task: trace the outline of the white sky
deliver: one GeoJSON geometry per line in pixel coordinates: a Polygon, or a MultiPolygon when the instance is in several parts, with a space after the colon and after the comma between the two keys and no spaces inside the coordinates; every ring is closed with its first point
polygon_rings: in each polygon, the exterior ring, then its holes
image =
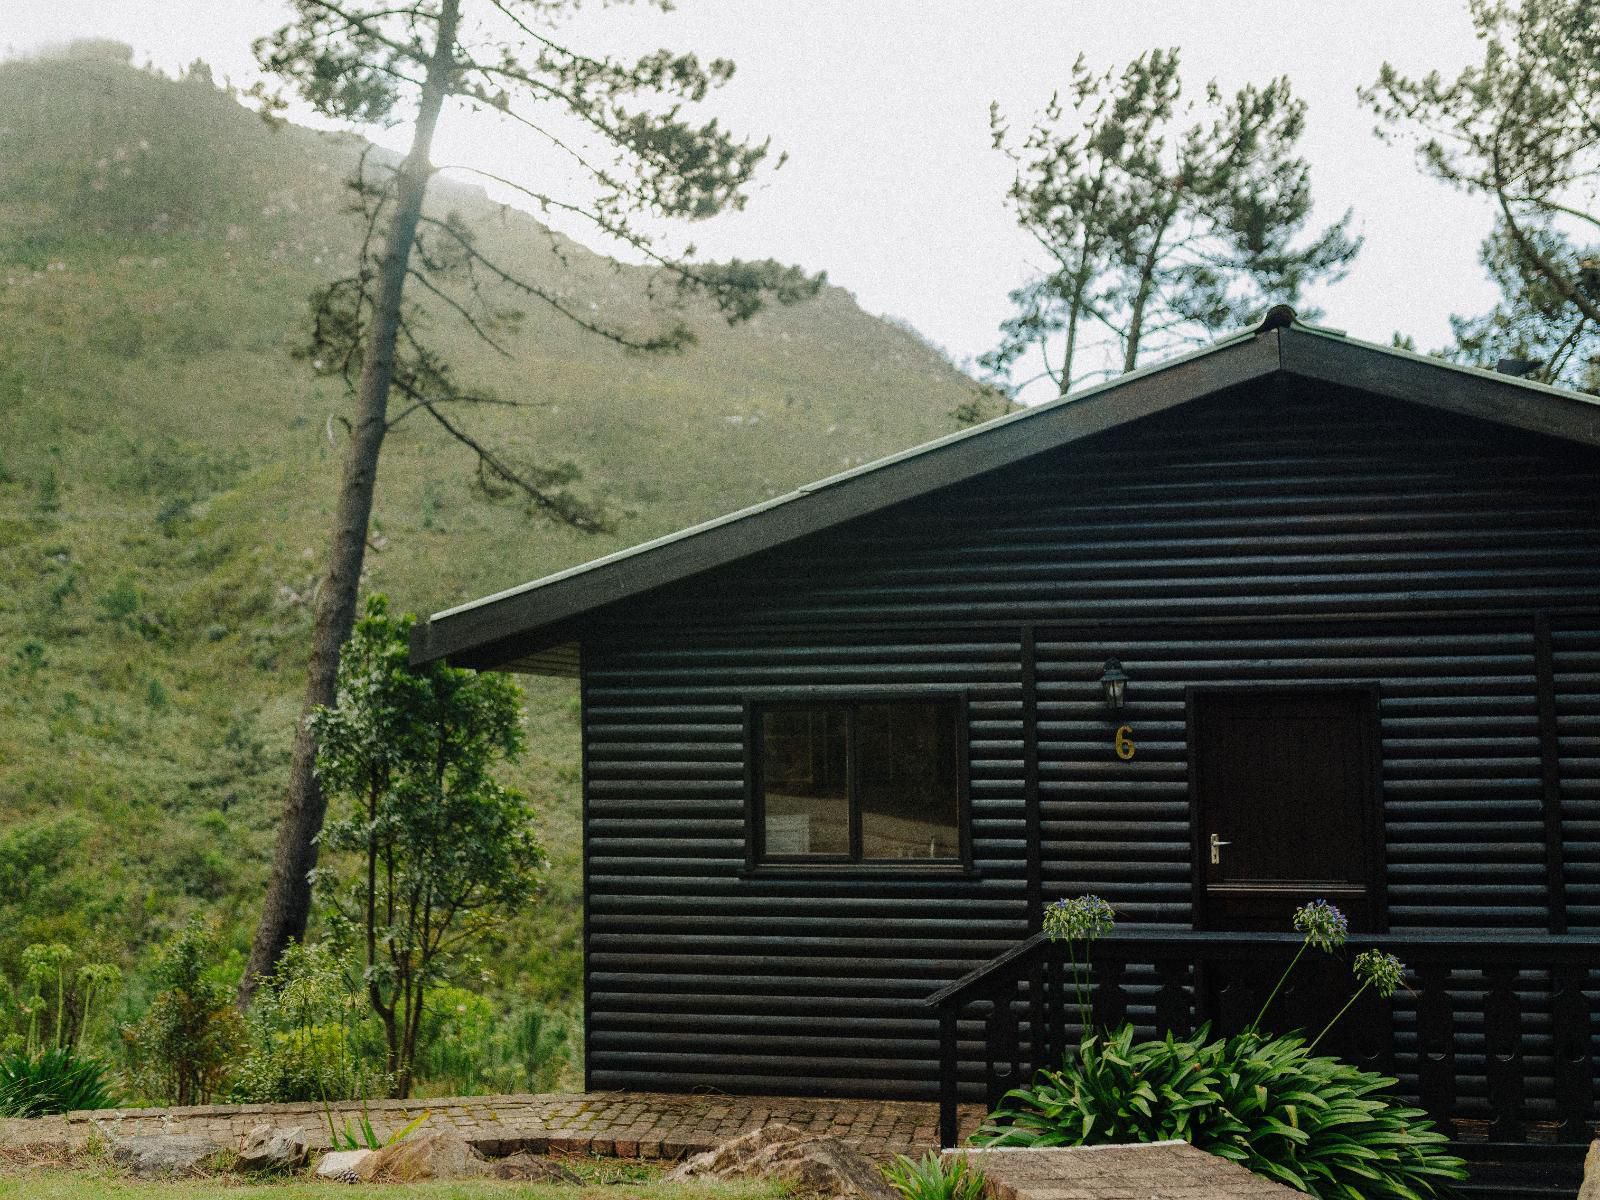
{"type": "MultiPolygon", "coordinates": [[[[664,46],[734,59],[739,70],[714,107],[735,131],[769,136],[791,161],[766,177],[745,211],[694,228],[692,239],[707,257],[771,257],[826,271],[869,311],[903,317],[960,361],[990,349],[1009,307],[1005,295],[1027,277],[1040,255],[1012,223],[1003,204],[1009,165],[990,145],[987,110],[994,99],[1020,126],[1046,101],[1080,51],[1095,68],[1117,66],[1153,46],[1179,46],[1191,95],[1215,76],[1226,91],[1284,73],[1311,108],[1302,149],[1311,162],[1320,223],[1353,206],[1366,245],[1347,280],[1308,298],[1326,310],[1325,322],[1376,342],[1406,331],[1426,350],[1449,342],[1448,314],[1483,312],[1495,299],[1475,256],[1492,218],[1487,205],[1422,178],[1407,150],[1380,144],[1354,94],[1386,60],[1414,75],[1436,68],[1449,75],[1480,56],[1463,0],[1356,0],[1317,6],[1253,0],[1006,0],[682,0],[672,15],[641,6],[612,8],[590,0],[572,41],[628,55],[664,46]]],[[[120,39],[170,74],[198,56],[241,86],[255,77],[250,41],[281,23],[285,9],[275,0],[0,0],[0,50],[21,51],[87,34],[120,39]]],[[[484,118],[462,113],[445,121],[436,161],[462,161],[538,182],[550,166],[484,118]]]]}

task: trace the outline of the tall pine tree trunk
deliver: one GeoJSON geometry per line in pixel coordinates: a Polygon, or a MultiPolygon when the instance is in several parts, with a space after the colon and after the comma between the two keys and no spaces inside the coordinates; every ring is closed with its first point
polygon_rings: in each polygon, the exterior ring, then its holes
{"type": "Polygon", "coordinates": [[[356,393],[352,436],[345,455],[326,571],[317,590],[307,685],[294,744],[290,779],[261,917],[240,991],[240,1006],[248,1005],[259,977],[270,974],[285,946],[304,937],[312,903],[309,876],[317,861],[317,839],[327,806],[315,773],[316,742],[305,719],[316,707],[334,705],[340,652],[353,626],[381,449],[387,429],[387,405],[410,256],[431,174],[431,144],[442,105],[453,86],[455,44],[460,0],[443,0],[434,50],[421,93],[411,147],[396,179],[395,208],[379,260],[378,287],[356,393]]]}

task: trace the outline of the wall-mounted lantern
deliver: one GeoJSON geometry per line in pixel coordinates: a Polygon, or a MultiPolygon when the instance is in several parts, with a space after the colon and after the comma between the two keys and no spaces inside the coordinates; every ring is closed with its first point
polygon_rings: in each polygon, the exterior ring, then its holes
{"type": "Polygon", "coordinates": [[[1105,663],[1100,680],[1103,690],[1107,708],[1113,711],[1123,709],[1125,690],[1128,678],[1119,659],[1110,657],[1105,663]]]}

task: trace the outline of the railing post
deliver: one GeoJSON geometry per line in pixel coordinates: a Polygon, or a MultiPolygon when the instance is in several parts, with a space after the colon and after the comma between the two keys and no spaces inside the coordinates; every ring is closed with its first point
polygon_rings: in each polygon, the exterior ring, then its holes
{"type": "Polygon", "coordinates": [[[1004,1094],[1018,1084],[1021,1064],[1015,988],[1010,992],[1004,992],[995,998],[986,1023],[986,1057],[987,1063],[985,1103],[991,1109],[995,1108],[1004,1094]]]}
{"type": "Polygon", "coordinates": [[[1155,964],[1159,985],[1155,1005],[1156,1032],[1159,1037],[1167,1029],[1180,1036],[1187,1036],[1194,1030],[1191,1015],[1193,1001],[1188,990],[1189,966],[1188,961],[1163,958],[1155,964]]]}
{"type": "Polygon", "coordinates": [[[958,1143],[958,1097],[959,1073],[957,1003],[952,1001],[939,1008],[940,1066],[939,1141],[940,1148],[950,1148],[958,1143]]]}
{"type": "Polygon", "coordinates": [[[1093,959],[1093,975],[1091,997],[1092,1020],[1096,1029],[1113,1030],[1127,1018],[1127,995],[1123,986],[1126,964],[1122,957],[1113,957],[1112,953],[1103,953],[1093,959]]]}
{"type": "Polygon", "coordinates": [[[1487,1080],[1491,1110],[1491,1138],[1502,1141],[1522,1141],[1525,1133],[1525,1098],[1523,1039],[1520,999],[1517,993],[1518,968],[1508,965],[1495,965],[1486,970],[1488,989],[1485,998],[1484,1029],[1487,1080]]]}
{"type": "Polygon", "coordinates": [[[1439,1120],[1446,1121],[1453,1115],[1457,1096],[1455,1030],[1454,1014],[1447,990],[1451,972],[1448,966],[1438,963],[1424,963],[1417,971],[1419,985],[1416,1006],[1417,1043],[1417,1066],[1419,1097],[1423,1107],[1439,1120]]]}
{"type": "Polygon", "coordinates": [[[1595,1062],[1589,1004],[1583,990],[1589,968],[1579,965],[1563,965],[1551,971],[1551,1007],[1553,1036],[1554,1091],[1559,1122],[1557,1137],[1560,1142],[1585,1143],[1592,1137],[1591,1126],[1595,1116],[1595,1062]]]}
{"type": "Polygon", "coordinates": [[[1045,1066],[1059,1067],[1064,1059],[1067,1044],[1066,1029],[1067,1002],[1065,992],[1066,984],[1060,955],[1052,955],[1045,960],[1046,984],[1048,995],[1045,1019],[1047,1034],[1047,1050],[1045,1066]]]}

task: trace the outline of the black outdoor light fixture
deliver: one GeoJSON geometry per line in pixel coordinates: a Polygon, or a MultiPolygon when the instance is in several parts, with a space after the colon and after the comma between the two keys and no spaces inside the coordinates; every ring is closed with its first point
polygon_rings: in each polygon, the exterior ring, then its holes
{"type": "Polygon", "coordinates": [[[1128,678],[1119,659],[1113,657],[1106,660],[1100,680],[1104,693],[1106,704],[1110,710],[1117,711],[1123,707],[1125,690],[1128,678]]]}

